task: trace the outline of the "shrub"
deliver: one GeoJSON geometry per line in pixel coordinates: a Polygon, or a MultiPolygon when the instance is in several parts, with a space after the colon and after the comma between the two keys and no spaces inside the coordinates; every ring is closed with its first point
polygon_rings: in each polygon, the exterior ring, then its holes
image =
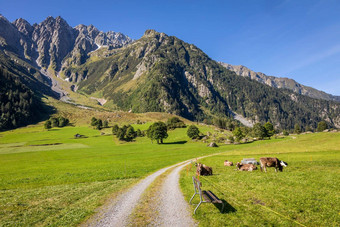
{"type": "Polygon", "coordinates": [[[194,125],[190,125],[187,131],[187,134],[189,138],[194,139],[199,138],[200,131],[199,131],[198,127],[197,127],[194,125]]]}
{"type": "Polygon", "coordinates": [[[103,124],[103,128],[108,128],[109,126],[108,125],[108,121],[106,120],[104,120],[103,124]]]}
{"type": "Polygon", "coordinates": [[[113,135],[117,135],[117,134],[119,127],[116,123],[115,125],[113,125],[112,129],[112,133],[113,135]]]}
{"type": "Polygon", "coordinates": [[[53,128],[52,127],[51,122],[52,121],[48,120],[44,123],[44,128],[47,129],[53,128]]]}
{"type": "Polygon", "coordinates": [[[177,128],[185,128],[186,126],[184,122],[177,117],[171,117],[173,118],[169,118],[167,122],[167,128],[170,130],[177,128]]]}
{"type": "Polygon", "coordinates": [[[318,123],[317,130],[319,132],[321,132],[329,128],[328,127],[328,126],[326,122],[324,121],[322,121],[318,123]]]}
{"type": "Polygon", "coordinates": [[[245,136],[242,131],[239,127],[236,127],[233,132],[233,134],[235,137],[237,142],[240,142],[244,137],[245,136]]]}

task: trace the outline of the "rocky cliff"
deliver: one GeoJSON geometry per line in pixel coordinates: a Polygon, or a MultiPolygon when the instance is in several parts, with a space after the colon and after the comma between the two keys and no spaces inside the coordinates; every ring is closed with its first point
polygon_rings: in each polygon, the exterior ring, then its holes
{"type": "Polygon", "coordinates": [[[306,86],[299,83],[292,79],[287,78],[283,78],[271,76],[267,76],[266,74],[259,72],[255,72],[244,66],[240,65],[233,65],[226,63],[220,62],[221,65],[230,70],[234,72],[240,76],[246,77],[259,82],[276,88],[283,88],[291,90],[299,94],[305,95],[314,98],[327,100],[331,100],[340,102],[340,96],[335,96],[316,89],[311,87],[306,86]]]}

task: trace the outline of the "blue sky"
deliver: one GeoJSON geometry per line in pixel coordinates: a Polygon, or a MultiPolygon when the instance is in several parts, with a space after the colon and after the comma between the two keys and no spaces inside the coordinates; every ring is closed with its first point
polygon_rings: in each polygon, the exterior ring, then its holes
{"type": "Polygon", "coordinates": [[[0,12],[11,21],[21,17],[32,23],[39,23],[49,16],[62,16],[72,27],[81,24],[92,24],[102,31],[119,31],[135,39],[140,38],[146,29],[154,29],[167,34],[176,36],[185,41],[194,44],[208,54],[212,59],[238,65],[244,65],[251,69],[270,75],[292,78],[301,83],[340,96],[340,0],[288,0],[284,1],[272,0],[257,0],[219,1],[195,0],[131,1],[100,0],[94,1],[80,0],[76,1],[68,0],[49,1],[43,0],[30,1],[26,0],[0,0],[0,12]]]}

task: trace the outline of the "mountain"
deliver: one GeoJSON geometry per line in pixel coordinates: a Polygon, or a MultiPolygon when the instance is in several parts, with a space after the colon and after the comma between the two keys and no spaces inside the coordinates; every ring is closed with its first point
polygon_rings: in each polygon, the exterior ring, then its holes
{"type": "Polygon", "coordinates": [[[126,45],[133,41],[128,37],[123,34],[111,31],[107,32],[100,31],[92,25],[88,26],[83,25],[79,25],[74,28],[70,27],[66,21],[60,17],[54,18],[50,16],[39,24],[30,25],[27,21],[21,18],[16,20],[11,24],[4,16],[0,15],[0,48],[11,51],[34,64],[36,63],[39,67],[59,72],[62,67],[67,67],[73,64],[79,65],[85,62],[87,58],[87,54],[103,46],[106,46],[113,49],[126,45]]]}
{"type": "Polygon", "coordinates": [[[292,79],[287,78],[283,78],[271,76],[267,76],[266,74],[259,72],[255,72],[244,66],[240,65],[233,65],[226,63],[218,62],[223,66],[229,70],[235,72],[237,75],[250,78],[251,79],[270,86],[277,88],[283,88],[291,90],[299,94],[305,95],[313,98],[320,99],[336,101],[340,102],[340,96],[335,96],[316,89],[311,87],[306,86],[299,83],[292,79]]]}
{"type": "Polygon", "coordinates": [[[326,119],[333,126],[340,127],[340,104],[335,102],[315,99],[298,94],[286,89],[279,89],[262,84],[248,78],[241,77],[211,59],[197,47],[172,36],[152,30],[147,30],[142,38],[125,47],[111,51],[107,50],[90,57],[85,64],[65,69],[64,74],[68,80],[77,83],[78,91],[90,96],[100,94],[114,106],[127,111],[140,112],[156,111],[173,113],[194,120],[201,120],[208,118],[231,116],[235,114],[247,119],[251,122],[261,122],[270,121],[280,128],[293,128],[296,123],[305,127],[310,126],[314,127],[322,119],[326,119]]]}
{"type": "Polygon", "coordinates": [[[296,123],[304,127],[308,126],[316,128],[318,121],[325,120],[333,127],[340,127],[340,104],[334,101],[315,99],[299,94],[287,89],[278,89],[238,75],[210,58],[198,48],[175,37],[151,30],[147,30],[141,39],[133,41],[123,34],[112,32],[100,32],[93,26],[79,25],[72,29],[61,17],[54,18],[49,17],[40,24],[30,25],[26,20],[19,19],[10,24],[4,17],[0,17],[0,57],[0,65],[14,74],[26,85],[35,92],[48,95],[45,90],[40,88],[48,87],[52,88],[49,92],[60,98],[65,92],[61,89],[68,89],[73,94],[81,95],[85,100],[91,97],[105,99],[104,105],[108,108],[136,112],[166,112],[182,116],[192,120],[198,120],[233,117],[249,125],[258,122],[271,121],[276,127],[284,129],[292,129],[296,123]]]}

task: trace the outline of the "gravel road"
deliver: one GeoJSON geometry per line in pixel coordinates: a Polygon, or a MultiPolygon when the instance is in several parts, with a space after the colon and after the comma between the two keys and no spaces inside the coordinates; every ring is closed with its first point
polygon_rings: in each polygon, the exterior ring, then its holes
{"type": "Polygon", "coordinates": [[[80,226],[96,226],[100,227],[107,226],[127,226],[129,223],[129,216],[134,209],[141,197],[143,193],[152,182],[159,176],[167,170],[176,166],[180,164],[185,165],[188,161],[164,168],[150,175],[141,181],[136,185],[126,192],[117,198],[116,198],[114,202],[107,206],[102,208],[97,214],[88,221],[80,226]]]}
{"type": "Polygon", "coordinates": [[[196,224],[192,217],[191,211],[190,213],[189,208],[188,202],[184,198],[180,189],[179,181],[180,175],[180,171],[186,164],[186,163],[177,167],[169,174],[165,180],[161,189],[160,195],[160,199],[158,201],[158,212],[159,216],[157,218],[154,222],[156,226],[186,226],[184,227],[192,226],[196,226],[196,224]]]}
{"type": "MultiPolygon", "coordinates": [[[[134,210],[141,198],[144,192],[155,179],[169,169],[174,168],[166,178],[159,194],[159,203],[158,208],[159,214],[155,221],[154,219],[151,225],[160,226],[194,226],[196,225],[189,210],[188,202],[185,200],[180,189],[179,183],[180,171],[184,166],[190,163],[190,160],[188,160],[159,170],[142,180],[130,189],[115,199],[109,205],[101,207],[100,211],[87,221],[80,226],[100,227],[111,226],[116,227],[128,226],[129,224],[133,224],[133,221],[129,222],[129,217],[134,210]]],[[[198,158],[195,160],[207,157],[212,156],[217,154],[213,154],[198,158]]]]}

